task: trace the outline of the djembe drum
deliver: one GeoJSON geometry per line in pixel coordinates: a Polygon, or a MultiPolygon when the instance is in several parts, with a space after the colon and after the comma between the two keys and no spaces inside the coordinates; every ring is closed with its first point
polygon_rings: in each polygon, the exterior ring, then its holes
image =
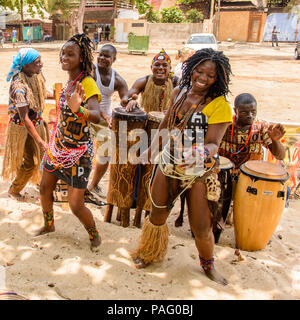
{"type": "MultiPolygon", "coordinates": [[[[138,170],[140,170],[140,176],[137,195],[137,206],[134,220],[133,225],[140,228],[141,222],[141,218],[142,210],[145,210],[147,215],[151,208],[151,203],[148,192],[148,187],[150,180],[154,164],[148,164],[139,166],[138,170]]],[[[164,117],[164,113],[162,112],[153,111],[148,113],[148,117],[147,124],[145,129],[148,137],[148,146],[150,147],[153,138],[160,124],[164,117]]]]}
{"type": "Polygon", "coordinates": [[[261,250],[266,246],[273,234],[278,224],[285,206],[286,190],[286,181],[289,177],[288,172],[282,167],[273,163],[259,160],[254,160],[245,162],[240,168],[241,172],[237,184],[236,191],[234,197],[233,215],[236,247],[243,250],[250,251],[261,250]]]}
{"type": "Polygon", "coordinates": [[[112,117],[112,130],[116,139],[111,139],[112,143],[110,173],[107,200],[108,205],[106,211],[104,219],[105,222],[111,222],[113,206],[117,206],[119,209],[119,216],[121,220],[121,225],[126,228],[129,224],[129,212],[133,204],[137,173],[137,164],[133,164],[128,161],[128,150],[138,141],[133,139],[128,139],[134,129],[144,129],[146,124],[147,115],[144,111],[137,109],[132,112],[126,112],[124,108],[120,107],[113,110],[112,117]]]}
{"type": "MultiPolygon", "coordinates": [[[[221,185],[221,192],[218,209],[217,216],[220,220],[223,220],[221,224],[225,224],[229,211],[231,203],[232,197],[232,171],[234,167],[233,162],[226,158],[219,155],[219,168],[220,170],[218,174],[218,179],[221,185]]],[[[218,243],[223,227],[218,225],[221,222],[217,221],[219,222],[213,225],[213,231],[215,239],[215,243],[218,243]]]]}

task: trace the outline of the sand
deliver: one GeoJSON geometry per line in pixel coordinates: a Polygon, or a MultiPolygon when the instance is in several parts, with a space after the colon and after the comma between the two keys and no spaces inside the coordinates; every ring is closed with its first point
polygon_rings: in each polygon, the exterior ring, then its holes
{"type": "MultiPolygon", "coordinates": [[[[133,227],[124,228],[119,226],[114,212],[112,223],[103,223],[104,208],[89,204],[102,238],[102,243],[98,253],[90,252],[87,233],[75,216],[69,211],[64,211],[60,204],[54,205],[56,232],[33,238],[34,231],[41,227],[43,223],[38,191],[30,184],[24,190],[28,202],[17,202],[7,197],[9,184],[0,180],[0,292],[12,290],[32,300],[121,299],[145,300],[150,299],[195,299],[199,300],[208,299],[222,300],[226,299],[283,300],[300,298],[300,268],[299,259],[300,236],[299,201],[291,200],[290,207],[284,210],[279,224],[266,248],[262,250],[253,252],[240,251],[244,260],[238,262],[235,249],[234,227],[227,226],[215,248],[215,266],[228,280],[229,284],[224,287],[207,279],[200,267],[194,240],[191,236],[186,211],[182,228],[175,228],[174,223],[179,211],[179,203],[177,203],[168,220],[170,231],[169,249],[163,262],[141,270],[136,269],[129,254],[136,246],[141,230],[133,227]]],[[[275,121],[285,121],[300,122],[299,103],[300,61],[293,61],[293,46],[284,46],[280,51],[265,47],[240,45],[234,48],[224,47],[224,51],[231,59],[234,75],[231,88],[233,95],[228,98],[232,104],[235,94],[247,91],[255,95],[259,103],[259,117],[275,121]]],[[[132,56],[120,53],[114,67],[128,82],[129,86],[139,77],[145,75],[145,68],[150,66],[152,54],[145,56],[132,56]],[[135,64],[133,71],[129,61],[135,64]]],[[[57,62],[58,50],[44,50],[42,54],[48,89],[56,82],[66,81],[66,75],[60,71],[57,62]]],[[[2,75],[6,73],[8,68],[8,62],[15,51],[5,50],[0,57],[0,70],[2,75]]],[[[7,103],[8,85],[1,76],[1,103],[7,103]]],[[[102,182],[103,187],[107,190],[108,173],[102,182]]],[[[175,48],[170,48],[172,59],[175,55],[175,48]]],[[[118,99],[116,94],[113,99],[116,107],[118,99]]],[[[133,220],[134,209],[130,218],[133,220]]]]}

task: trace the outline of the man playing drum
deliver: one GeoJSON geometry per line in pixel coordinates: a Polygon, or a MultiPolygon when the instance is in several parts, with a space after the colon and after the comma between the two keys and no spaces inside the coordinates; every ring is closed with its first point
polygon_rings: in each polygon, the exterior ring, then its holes
{"type": "Polygon", "coordinates": [[[111,97],[115,91],[117,91],[121,100],[127,94],[128,88],[126,81],[112,68],[112,64],[116,61],[117,50],[113,45],[107,44],[102,46],[98,56],[97,65],[94,65],[94,78],[100,91],[102,96],[102,100],[100,104],[100,108],[105,117],[100,120],[99,124],[91,124],[93,133],[96,139],[97,160],[92,180],[88,187],[89,191],[95,196],[99,196],[104,199],[106,196],[98,185],[107,170],[110,160],[107,147],[104,151],[104,145],[109,138],[109,132],[103,139],[104,141],[99,140],[100,137],[97,138],[97,134],[101,129],[105,129],[109,125],[110,127],[110,118],[112,113],[111,106],[111,97]]]}
{"type": "MultiPolygon", "coordinates": [[[[227,129],[220,145],[219,154],[229,159],[233,162],[235,167],[234,172],[236,177],[240,172],[239,168],[244,163],[250,160],[263,160],[263,146],[269,149],[276,159],[283,160],[285,155],[285,150],[280,141],[285,132],[283,127],[280,123],[274,126],[269,124],[265,121],[256,119],[257,111],[257,102],[253,95],[246,93],[242,93],[235,98],[234,107],[235,115],[233,119],[233,122],[227,129]]],[[[227,219],[227,223],[232,224],[229,216],[227,219]]]]}
{"type": "Polygon", "coordinates": [[[257,103],[255,98],[249,93],[242,93],[235,98],[234,107],[235,115],[233,119],[233,123],[228,127],[220,145],[219,154],[231,160],[235,165],[235,169],[239,169],[242,164],[249,160],[262,160],[263,156],[263,146],[269,149],[276,159],[280,160],[284,159],[285,151],[283,146],[280,141],[285,132],[283,127],[280,123],[275,126],[270,125],[265,121],[256,119],[257,109],[257,103]]]}
{"type": "Polygon", "coordinates": [[[132,87],[128,92],[123,98],[121,102],[122,106],[126,107],[126,111],[131,111],[137,107],[137,100],[131,100],[132,96],[141,93],[142,97],[141,107],[148,113],[152,111],[157,111],[161,112],[166,111],[169,105],[171,93],[174,87],[178,85],[179,77],[173,77],[170,75],[171,65],[171,59],[162,48],[162,51],[160,52],[153,58],[151,66],[152,75],[148,75],[137,80],[135,82],[132,87]]]}

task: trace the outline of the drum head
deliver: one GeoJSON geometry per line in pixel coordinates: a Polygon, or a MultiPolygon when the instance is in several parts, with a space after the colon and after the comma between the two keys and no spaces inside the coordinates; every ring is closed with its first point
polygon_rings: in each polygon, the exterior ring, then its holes
{"type": "Polygon", "coordinates": [[[165,115],[163,112],[155,111],[151,111],[153,112],[149,112],[148,115],[148,120],[152,120],[153,121],[158,122],[160,123],[163,119],[165,115]]]}
{"type": "Polygon", "coordinates": [[[234,168],[234,165],[232,161],[225,157],[221,156],[219,156],[219,168],[222,169],[230,169],[234,168]]]}
{"type": "Polygon", "coordinates": [[[287,180],[289,176],[288,172],[282,167],[281,166],[267,161],[257,160],[250,160],[243,164],[240,168],[243,173],[253,176],[253,177],[264,178],[271,180],[287,180]]]}
{"type": "Polygon", "coordinates": [[[112,113],[112,118],[117,118],[122,120],[137,121],[143,121],[147,120],[147,115],[145,112],[138,108],[135,109],[131,112],[126,112],[125,108],[121,107],[118,107],[114,109],[112,113]]]}

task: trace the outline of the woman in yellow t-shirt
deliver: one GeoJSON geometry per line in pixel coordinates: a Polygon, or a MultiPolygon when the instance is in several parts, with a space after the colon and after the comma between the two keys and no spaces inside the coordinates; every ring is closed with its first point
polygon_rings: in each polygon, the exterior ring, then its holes
{"type": "Polygon", "coordinates": [[[44,155],[43,162],[43,174],[40,186],[41,203],[44,217],[44,227],[38,231],[37,235],[55,231],[53,211],[53,193],[58,179],[63,180],[68,186],[68,201],[73,214],[75,214],[87,230],[91,244],[91,250],[100,245],[101,239],[98,233],[91,211],[85,206],[84,199],[84,195],[92,167],[93,147],[93,143],[90,134],[90,122],[97,123],[100,121],[99,104],[101,101],[101,94],[95,82],[90,75],[93,64],[93,59],[91,43],[90,39],[83,34],[79,34],[72,37],[62,48],[60,54],[60,61],[63,70],[69,73],[69,79],[64,88],[60,98],[57,123],[51,137],[47,150],[44,155]]]}
{"type": "MultiPolygon", "coordinates": [[[[163,129],[167,129],[170,143],[161,146],[163,150],[159,155],[159,163],[156,168],[150,191],[152,206],[150,214],[145,220],[139,245],[132,255],[137,267],[144,267],[151,263],[161,261],[167,252],[169,230],[166,223],[167,218],[176,200],[181,193],[185,191],[188,205],[188,213],[190,225],[195,238],[195,242],[199,255],[201,265],[206,275],[212,280],[225,285],[227,284],[227,280],[215,270],[213,254],[214,246],[214,239],[212,227],[216,205],[220,195],[220,185],[217,174],[218,152],[219,145],[228,125],[232,122],[232,113],[230,105],[225,98],[229,91],[228,87],[231,70],[229,59],[220,52],[209,49],[201,49],[184,62],[182,79],[179,86],[172,91],[170,106],[149,149],[144,152],[141,157],[141,163],[147,163],[150,159],[154,159],[163,129]]],[[[163,137],[162,141],[167,141],[163,137]]]]}

